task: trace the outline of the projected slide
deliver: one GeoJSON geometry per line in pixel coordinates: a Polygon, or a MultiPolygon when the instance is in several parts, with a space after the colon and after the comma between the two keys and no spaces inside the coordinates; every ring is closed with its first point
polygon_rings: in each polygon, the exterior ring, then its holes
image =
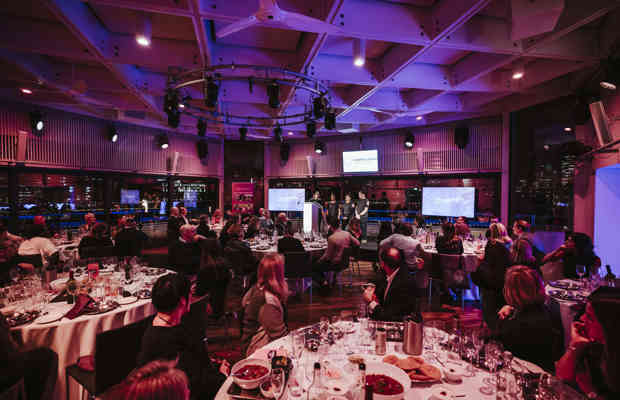
{"type": "Polygon", "coordinates": [[[269,209],[271,211],[303,211],[305,196],[305,189],[269,189],[268,197],[269,209]]]}
{"type": "Polygon", "coordinates": [[[470,218],[474,218],[475,206],[475,188],[471,187],[423,187],[422,198],[422,214],[428,216],[453,216],[451,217],[464,216],[470,218]]]}
{"type": "Polygon", "coordinates": [[[139,194],[140,194],[139,190],[133,190],[121,189],[121,204],[139,204],[140,202],[139,194]]]}
{"type": "Polygon", "coordinates": [[[378,154],[377,150],[366,150],[364,151],[359,151],[343,152],[343,173],[368,172],[378,172],[378,154]]]}

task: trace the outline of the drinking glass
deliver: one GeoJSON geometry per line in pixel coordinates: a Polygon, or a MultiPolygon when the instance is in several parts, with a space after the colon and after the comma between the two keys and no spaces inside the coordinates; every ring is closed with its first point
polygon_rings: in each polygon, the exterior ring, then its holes
{"type": "Polygon", "coordinates": [[[464,352],[466,357],[469,362],[467,368],[468,376],[472,377],[475,376],[476,370],[474,364],[476,359],[477,353],[477,349],[474,343],[475,338],[473,337],[477,335],[476,331],[472,329],[466,334],[465,339],[463,346],[464,352]]]}
{"type": "Polygon", "coordinates": [[[329,322],[329,318],[326,316],[321,316],[320,319],[319,328],[321,337],[321,341],[325,343],[329,342],[328,341],[329,322]]]}
{"type": "Polygon", "coordinates": [[[280,399],[284,391],[285,387],[285,376],[284,372],[282,368],[277,368],[272,370],[271,379],[271,385],[275,400],[280,399]]]}
{"type": "Polygon", "coordinates": [[[483,383],[487,386],[480,388],[480,392],[486,395],[490,395],[495,392],[494,385],[496,381],[495,376],[497,367],[498,367],[500,355],[500,348],[496,342],[489,342],[485,347],[485,364],[489,369],[489,376],[483,379],[483,383]]]}
{"type": "Polygon", "coordinates": [[[290,333],[291,340],[292,354],[293,359],[298,363],[301,359],[305,345],[305,332],[302,330],[297,330],[290,333]]]}
{"type": "Polygon", "coordinates": [[[579,264],[577,265],[576,266],[576,272],[580,279],[580,282],[583,284],[584,283],[583,278],[584,277],[586,273],[586,269],[585,265],[581,265],[579,264]]]}

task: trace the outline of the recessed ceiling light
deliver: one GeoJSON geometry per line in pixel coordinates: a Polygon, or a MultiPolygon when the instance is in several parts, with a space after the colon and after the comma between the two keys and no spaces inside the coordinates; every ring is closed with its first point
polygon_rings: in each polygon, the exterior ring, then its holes
{"type": "Polygon", "coordinates": [[[525,74],[521,71],[514,71],[512,75],[512,79],[517,80],[522,79],[524,75],[525,74]]]}
{"type": "Polygon", "coordinates": [[[25,88],[21,88],[20,91],[24,94],[30,95],[34,93],[33,92],[31,89],[25,88]]]}
{"type": "Polygon", "coordinates": [[[420,115],[416,117],[416,121],[417,119],[418,121],[423,119],[423,116],[420,115]]]}
{"type": "Polygon", "coordinates": [[[572,130],[572,128],[570,127],[565,127],[564,130],[566,132],[571,132],[572,130]]]}
{"type": "Polygon", "coordinates": [[[358,67],[360,67],[364,66],[365,62],[365,60],[364,59],[360,57],[356,57],[354,60],[354,65],[358,67]]]}
{"type": "Polygon", "coordinates": [[[292,131],[289,131],[288,134],[290,136],[294,134],[292,131]]]}
{"type": "Polygon", "coordinates": [[[149,38],[144,35],[140,34],[138,35],[136,35],[136,42],[140,45],[144,47],[146,47],[150,46],[151,42],[149,38]]]}
{"type": "Polygon", "coordinates": [[[356,67],[360,67],[364,66],[365,62],[366,54],[366,39],[354,39],[353,46],[353,58],[354,58],[353,62],[356,67]]]}
{"type": "Polygon", "coordinates": [[[179,108],[184,109],[185,108],[185,104],[181,103],[178,104],[179,108]]]}

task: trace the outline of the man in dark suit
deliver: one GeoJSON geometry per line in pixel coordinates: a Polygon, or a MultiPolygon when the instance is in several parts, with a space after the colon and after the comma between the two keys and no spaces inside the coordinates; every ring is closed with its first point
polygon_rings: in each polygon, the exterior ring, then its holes
{"type": "Polygon", "coordinates": [[[305,252],[304,248],[300,240],[297,239],[293,236],[294,232],[292,224],[289,220],[286,225],[286,229],[284,237],[279,240],[277,245],[278,249],[278,253],[284,254],[290,252],[305,252]]]}
{"type": "Polygon", "coordinates": [[[182,273],[192,275],[198,272],[200,265],[201,250],[195,239],[196,231],[196,226],[187,224],[180,227],[180,237],[169,247],[169,265],[172,270],[182,273]]]}
{"type": "Polygon", "coordinates": [[[115,238],[115,244],[116,254],[119,256],[141,256],[144,245],[148,240],[148,236],[142,231],[137,228],[135,220],[132,218],[127,218],[124,226],[122,230],[118,232],[115,238]]]}
{"type": "Polygon", "coordinates": [[[401,251],[394,247],[390,247],[383,249],[380,253],[380,264],[382,269],[385,273],[386,279],[379,283],[376,288],[370,287],[365,290],[363,296],[364,300],[368,303],[369,311],[371,318],[375,320],[386,321],[402,321],[403,317],[410,314],[416,310],[415,284],[410,278],[409,271],[404,262],[404,256],[401,251]]]}

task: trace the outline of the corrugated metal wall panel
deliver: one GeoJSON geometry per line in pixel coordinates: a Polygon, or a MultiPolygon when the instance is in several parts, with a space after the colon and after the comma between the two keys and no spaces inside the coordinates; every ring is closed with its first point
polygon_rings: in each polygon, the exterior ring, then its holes
{"type": "MultiPolygon", "coordinates": [[[[109,122],[58,111],[47,111],[45,115],[45,132],[40,138],[29,133],[26,151],[26,164],[73,169],[86,169],[167,174],[167,160],[174,157],[175,151],[179,153],[176,173],[195,176],[217,176],[220,157],[219,144],[209,142],[209,158],[203,162],[197,157],[196,138],[179,135],[170,136],[170,147],[164,151],[156,147],[156,137],[163,131],[154,129],[122,124],[118,125],[120,137],[117,143],[110,143],[106,137],[109,122]]],[[[27,110],[3,108],[0,104],[0,161],[16,161],[18,130],[31,131],[27,110]]]]}
{"type": "Polygon", "coordinates": [[[279,155],[279,146],[270,144],[271,158],[271,177],[302,177],[310,175],[306,158],[309,154],[316,165],[316,176],[342,176],[342,151],[351,151],[363,149],[377,149],[379,154],[379,166],[380,174],[414,173],[423,171],[443,173],[460,172],[501,171],[501,149],[502,131],[501,119],[484,120],[469,123],[469,142],[465,149],[459,149],[454,143],[454,125],[449,125],[410,129],[415,135],[415,151],[405,149],[403,145],[405,130],[393,131],[360,136],[328,137],[320,139],[326,143],[327,151],[321,156],[314,154],[314,146],[312,142],[291,142],[290,160],[282,166],[279,155]],[[418,166],[417,149],[422,151],[423,166],[418,166]]]}

